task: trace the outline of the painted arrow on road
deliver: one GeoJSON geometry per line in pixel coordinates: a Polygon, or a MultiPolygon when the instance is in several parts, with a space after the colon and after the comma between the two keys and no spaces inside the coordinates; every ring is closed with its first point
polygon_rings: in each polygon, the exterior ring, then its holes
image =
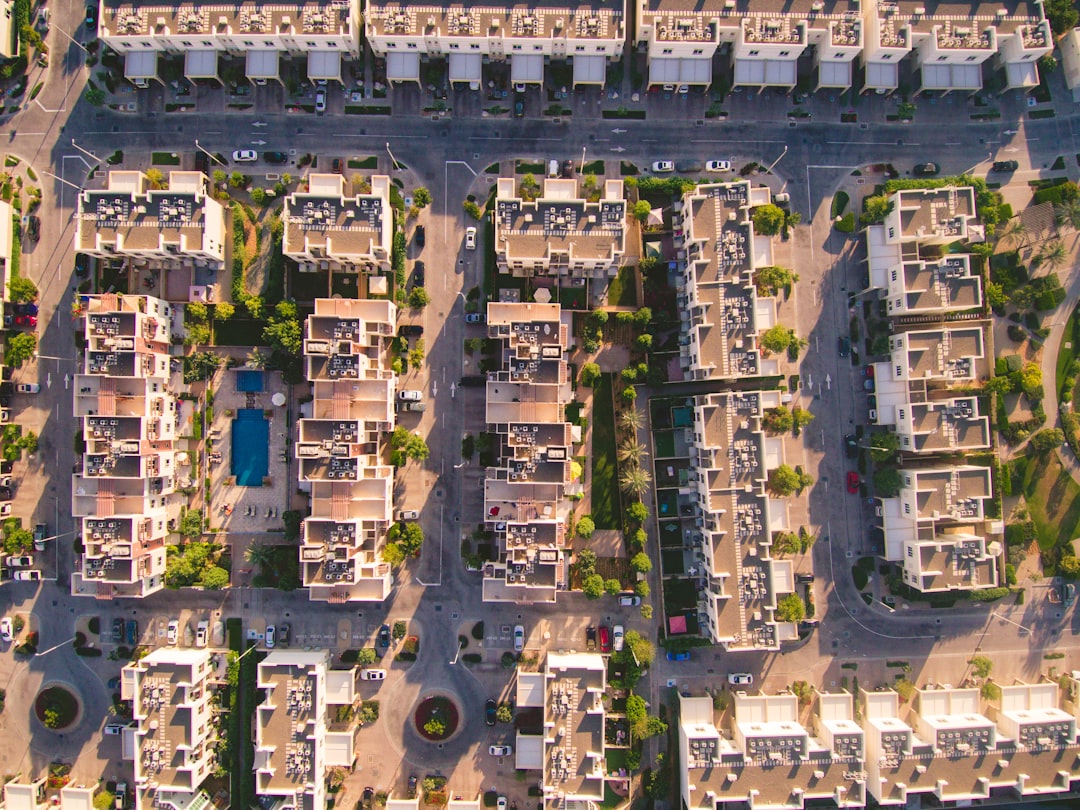
{"type": "Polygon", "coordinates": [[[616,128],[612,130],[612,132],[617,135],[622,134],[624,134],[628,131],[625,129],[616,128]]]}
{"type": "Polygon", "coordinates": [[[1002,133],[1006,135],[1010,136],[1018,134],[1018,130],[1007,130],[1002,133]]]}
{"type": "Polygon", "coordinates": [[[453,398],[455,398],[456,385],[453,381],[450,386],[450,391],[452,399],[453,398]]]}
{"type": "Polygon", "coordinates": [[[251,144],[259,146],[266,145],[267,142],[263,140],[255,140],[251,142],[251,144]]]}
{"type": "Polygon", "coordinates": [[[611,150],[612,151],[619,153],[625,152],[627,150],[626,149],[620,146],[616,146],[618,147],[612,147],[611,150]]]}
{"type": "Polygon", "coordinates": [[[432,384],[432,396],[435,397],[437,396],[437,381],[433,381],[432,384]]]}
{"type": "Polygon", "coordinates": [[[825,380],[828,390],[831,390],[831,374],[827,374],[825,380]]]}
{"type": "Polygon", "coordinates": [[[253,122],[252,126],[257,127],[264,127],[268,125],[266,122],[253,122]]]}

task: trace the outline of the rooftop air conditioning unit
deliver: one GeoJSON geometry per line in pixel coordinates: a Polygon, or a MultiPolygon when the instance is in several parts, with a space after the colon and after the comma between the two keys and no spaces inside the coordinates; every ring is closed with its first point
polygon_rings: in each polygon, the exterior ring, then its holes
{"type": "Polygon", "coordinates": [[[731,10],[735,9],[736,5],[736,0],[725,0],[724,7],[727,10],[731,10]]]}
{"type": "Polygon", "coordinates": [[[921,16],[926,15],[926,8],[921,6],[914,9],[914,14],[921,16]]]}

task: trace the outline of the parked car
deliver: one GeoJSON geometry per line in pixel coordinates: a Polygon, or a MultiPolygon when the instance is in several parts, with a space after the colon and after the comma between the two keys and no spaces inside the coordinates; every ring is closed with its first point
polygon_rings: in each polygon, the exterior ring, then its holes
{"type": "Polygon", "coordinates": [[[4,642],[12,642],[14,637],[13,621],[10,617],[3,617],[0,621],[0,639],[4,642]]]}
{"type": "Polygon", "coordinates": [[[369,786],[364,788],[362,793],[361,806],[364,810],[370,810],[372,807],[375,794],[375,789],[369,786]]]}
{"type": "Polygon", "coordinates": [[[315,94],[315,111],[320,114],[325,112],[326,108],[326,90],[320,87],[315,94]]]}
{"type": "Polygon", "coordinates": [[[18,570],[14,572],[13,579],[17,581],[41,581],[41,571],[34,569],[29,570],[18,570]]]}
{"type": "Polygon", "coordinates": [[[918,164],[913,168],[913,174],[916,176],[921,176],[925,177],[938,175],[940,168],[936,163],[930,162],[918,164]]]}
{"type": "Polygon", "coordinates": [[[196,629],[196,647],[201,648],[206,648],[208,641],[208,621],[204,620],[198,622],[196,629]]]}
{"type": "Polygon", "coordinates": [[[403,401],[418,401],[422,400],[423,396],[422,392],[414,389],[407,389],[399,392],[399,399],[403,401]]]}
{"type": "Polygon", "coordinates": [[[623,595],[619,597],[619,602],[620,606],[631,607],[641,605],[641,598],[634,595],[623,595]]]}
{"type": "Polygon", "coordinates": [[[398,402],[398,410],[408,412],[424,412],[426,409],[426,403],[422,402],[398,402]]]}
{"type": "Polygon", "coordinates": [[[1071,583],[1065,584],[1063,603],[1067,608],[1075,601],[1076,595],[1076,586],[1071,583]]]}
{"type": "Polygon", "coordinates": [[[27,220],[26,235],[30,241],[38,241],[40,234],[40,218],[36,215],[30,215],[27,220]]]}
{"type": "Polygon", "coordinates": [[[46,546],[46,542],[48,535],[48,531],[47,524],[43,523],[36,523],[33,534],[33,543],[35,551],[44,551],[46,546]]]}
{"type": "Polygon", "coordinates": [[[255,162],[258,158],[258,153],[253,150],[237,150],[232,153],[232,160],[235,162],[255,162]]]}
{"type": "Polygon", "coordinates": [[[666,654],[666,659],[673,662],[690,660],[691,655],[689,650],[677,651],[668,650],[666,654]]]}
{"type": "Polygon", "coordinates": [[[414,239],[417,246],[423,248],[426,244],[426,233],[424,225],[417,225],[414,232],[414,239]]]}
{"type": "Polygon", "coordinates": [[[493,745],[489,746],[489,755],[500,757],[513,755],[513,748],[509,745],[493,745]]]}
{"type": "Polygon", "coordinates": [[[399,327],[398,331],[400,336],[408,338],[409,337],[418,337],[423,335],[424,331],[422,326],[418,325],[407,324],[399,327]]]}
{"type": "Polygon", "coordinates": [[[37,326],[37,317],[33,315],[16,315],[13,320],[15,326],[25,328],[32,328],[37,326]]]}
{"type": "Polygon", "coordinates": [[[466,229],[465,236],[465,248],[468,250],[476,250],[476,243],[477,229],[471,226],[466,229]]]}
{"type": "Polygon", "coordinates": [[[120,735],[125,727],[123,724],[115,723],[109,723],[104,726],[103,733],[107,736],[113,736],[120,735]]]}
{"type": "Polygon", "coordinates": [[[571,179],[575,176],[574,161],[568,159],[563,162],[561,168],[561,174],[563,179],[571,179]]]}
{"type": "Polygon", "coordinates": [[[864,379],[863,386],[866,391],[873,394],[876,390],[876,384],[874,379],[872,376],[864,379]]]}
{"type": "Polygon", "coordinates": [[[497,806],[496,810],[507,810],[508,804],[506,796],[499,796],[497,799],[497,806]]]}
{"type": "Polygon", "coordinates": [[[1014,160],[1008,160],[1006,161],[995,161],[992,165],[992,171],[997,172],[1004,172],[1002,173],[1015,172],[1019,167],[1019,163],[1014,160]]]}
{"type": "Polygon", "coordinates": [[[484,323],[485,319],[485,315],[480,313],[469,313],[465,315],[465,322],[469,324],[477,324],[484,323]]]}
{"type": "Polygon", "coordinates": [[[839,355],[841,358],[845,358],[849,356],[851,349],[851,339],[845,336],[838,339],[838,345],[839,355]]]}
{"type": "Polygon", "coordinates": [[[112,625],[112,638],[113,642],[118,644],[123,641],[124,624],[122,619],[118,618],[114,618],[112,625]]]}
{"type": "Polygon", "coordinates": [[[179,622],[176,618],[169,621],[167,628],[167,643],[170,645],[176,645],[178,641],[179,631],[179,622]]]}
{"type": "Polygon", "coordinates": [[[612,650],[612,644],[610,628],[605,625],[601,625],[599,628],[599,645],[601,653],[610,653],[612,650]]]}
{"type": "Polygon", "coordinates": [[[732,165],[730,161],[724,160],[711,160],[706,162],[705,169],[708,172],[726,172],[732,170],[732,165]]]}
{"type": "Polygon", "coordinates": [[[225,642],[224,627],[224,623],[218,619],[212,627],[210,643],[215,647],[223,647],[225,642]]]}
{"type": "Polygon", "coordinates": [[[419,519],[419,512],[416,510],[400,510],[397,515],[397,519],[399,522],[404,521],[414,521],[419,519]]]}
{"type": "Polygon", "coordinates": [[[126,620],[125,627],[125,642],[130,646],[134,646],[138,643],[139,637],[138,621],[134,619],[126,620]]]}
{"type": "Polygon", "coordinates": [[[408,780],[407,797],[411,799],[417,796],[418,777],[414,774],[410,774],[408,780]]]}
{"type": "Polygon", "coordinates": [[[391,627],[387,624],[383,624],[380,628],[377,637],[377,645],[383,649],[385,649],[389,647],[391,643],[391,627]]]}
{"type": "Polygon", "coordinates": [[[678,172],[685,173],[698,173],[704,170],[704,166],[702,162],[694,160],[677,161],[675,167],[678,172]]]}
{"type": "Polygon", "coordinates": [[[74,267],[76,276],[80,278],[85,278],[90,274],[89,257],[85,254],[80,253],[76,255],[74,267]]]}
{"type": "Polygon", "coordinates": [[[278,151],[263,152],[263,158],[267,163],[276,164],[285,164],[289,162],[289,157],[288,152],[278,151]]]}
{"type": "Polygon", "coordinates": [[[288,647],[291,631],[291,627],[289,623],[282,623],[277,627],[278,644],[283,647],[288,647]]]}
{"type": "Polygon", "coordinates": [[[116,790],[114,794],[116,810],[125,810],[127,803],[127,799],[128,787],[126,781],[119,781],[116,786],[116,790]]]}
{"type": "Polygon", "coordinates": [[[624,644],[624,629],[622,625],[615,625],[612,632],[613,638],[613,649],[616,653],[622,651],[624,644]]]}
{"type": "Polygon", "coordinates": [[[86,8],[85,18],[84,22],[87,29],[96,29],[98,17],[98,8],[96,4],[92,5],[87,5],[86,8]]]}
{"type": "Polygon", "coordinates": [[[31,567],[34,561],[32,555],[23,555],[19,556],[10,556],[5,559],[5,564],[10,567],[31,567]]]}
{"type": "Polygon", "coordinates": [[[751,674],[747,673],[732,673],[727,676],[728,684],[734,686],[748,686],[753,684],[753,678],[751,674]]]}
{"type": "Polygon", "coordinates": [[[426,279],[426,268],[423,261],[416,261],[414,264],[414,268],[412,276],[412,287],[424,287],[426,279]]]}
{"type": "Polygon", "coordinates": [[[514,650],[519,653],[523,651],[525,642],[525,631],[523,625],[519,624],[514,627],[513,635],[514,641],[514,650]]]}
{"type": "Polygon", "coordinates": [[[810,584],[814,582],[814,575],[811,573],[799,573],[795,575],[795,580],[797,584],[810,584]]]}
{"type": "Polygon", "coordinates": [[[860,481],[858,473],[854,471],[848,471],[846,479],[847,487],[847,491],[852,494],[855,494],[859,492],[860,481]]]}
{"type": "Polygon", "coordinates": [[[652,162],[651,169],[653,173],[669,173],[674,171],[675,167],[673,161],[664,160],[652,162]]]}
{"type": "Polygon", "coordinates": [[[853,434],[844,435],[844,441],[845,453],[848,458],[855,458],[858,454],[858,442],[853,434]]]}
{"type": "Polygon", "coordinates": [[[595,626],[588,626],[586,629],[586,650],[595,650],[596,646],[596,636],[597,634],[595,626]]]}
{"type": "Polygon", "coordinates": [[[385,669],[379,669],[363,669],[361,672],[361,679],[369,681],[380,681],[385,680],[387,673],[385,669]]]}
{"type": "Polygon", "coordinates": [[[16,385],[16,392],[23,394],[36,394],[40,392],[40,385],[36,383],[24,383],[16,385]]]}
{"type": "Polygon", "coordinates": [[[266,628],[264,638],[266,649],[273,649],[276,644],[276,627],[272,624],[268,624],[266,628]]]}
{"type": "Polygon", "coordinates": [[[525,100],[524,96],[516,93],[514,103],[514,117],[519,119],[524,117],[525,109],[525,100]]]}
{"type": "Polygon", "coordinates": [[[333,158],[331,165],[331,169],[333,173],[339,174],[343,174],[343,161],[339,158],[333,158]]]}
{"type": "Polygon", "coordinates": [[[495,700],[488,698],[485,703],[485,723],[489,726],[494,726],[496,721],[497,705],[495,700]]]}

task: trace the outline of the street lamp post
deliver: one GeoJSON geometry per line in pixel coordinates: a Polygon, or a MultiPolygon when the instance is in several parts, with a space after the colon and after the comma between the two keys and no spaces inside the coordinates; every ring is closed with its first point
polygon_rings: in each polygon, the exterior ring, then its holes
{"type": "Polygon", "coordinates": [[[389,142],[386,142],[385,146],[388,153],[392,161],[393,167],[394,170],[398,170],[400,165],[396,158],[391,151],[389,142]]]}
{"type": "Polygon", "coordinates": [[[771,173],[772,170],[780,161],[787,153],[789,149],[788,145],[785,145],[783,151],[773,163],[768,166],[765,171],[767,173],[771,173]]]}
{"type": "Polygon", "coordinates": [[[213,160],[223,166],[226,166],[225,162],[220,159],[214,154],[210,152],[204,148],[200,145],[197,138],[194,142],[195,147],[205,154],[213,160]]]}
{"type": "Polygon", "coordinates": [[[95,155],[91,152],[85,149],[77,144],[73,137],[71,140],[71,145],[85,155],[92,159],[95,163],[100,163],[101,158],[95,155]]]}
{"type": "Polygon", "coordinates": [[[582,153],[581,165],[579,170],[579,174],[584,174],[585,159],[587,146],[583,146],[582,153]]]}
{"type": "Polygon", "coordinates": [[[36,653],[36,657],[40,658],[40,657],[52,652],[61,647],[73,643],[76,639],[76,637],[72,637],[49,648],[43,651],[36,653]]]}
{"type": "Polygon", "coordinates": [[[58,26],[53,26],[49,30],[58,32],[62,35],[69,41],[74,44],[89,55],[89,52],[87,48],[69,35],[68,33],[58,26]]]}

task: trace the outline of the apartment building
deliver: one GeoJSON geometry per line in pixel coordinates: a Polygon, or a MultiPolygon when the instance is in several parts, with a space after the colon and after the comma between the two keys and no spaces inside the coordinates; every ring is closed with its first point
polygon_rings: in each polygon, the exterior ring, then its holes
{"type": "Polygon", "coordinates": [[[904,583],[917,590],[925,593],[993,587],[997,586],[999,574],[997,562],[1002,550],[1002,543],[986,539],[989,534],[1000,534],[1003,529],[999,522],[988,522],[985,516],[985,501],[992,497],[991,473],[989,467],[958,465],[944,468],[905,468],[900,473],[902,483],[898,497],[882,499],[881,504],[886,559],[900,565],[904,583]]]}
{"type": "MultiPolygon", "coordinates": [[[[531,734],[519,729],[516,738],[516,768],[520,770],[540,770],[544,806],[547,810],[602,802],[609,771],[605,759],[606,748],[604,694],[606,687],[606,661],[601,655],[593,653],[548,653],[542,671],[534,672],[519,670],[517,675],[516,704],[519,710],[531,709],[542,711],[543,725],[541,734],[531,734]]],[[[628,776],[616,774],[610,780],[628,783],[628,776]]]]}
{"type": "Polygon", "coordinates": [[[102,42],[125,59],[125,77],[137,86],[147,87],[150,81],[161,81],[158,72],[158,56],[184,56],[184,76],[189,79],[218,79],[221,58],[244,59],[247,78],[258,84],[281,80],[281,61],[306,60],[306,77],[311,81],[342,81],[341,61],[359,59],[361,10],[359,0],[306,0],[298,4],[257,2],[233,6],[206,4],[159,6],[125,0],[101,0],[98,30],[102,42]]]}
{"type": "Polygon", "coordinates": [[[170,171],[166,189],[155,189],[147,176],[139,171],[109,171],[106,190],[85,189],[79,194],[74,250],[100,258],[127,258],[156,267],[168,268],[180,264],[218,268],[223,264],[225,257],[226,226],[224,207],[209,194],[209,181],[202,172],[170,171]]]}
{"type": "Polygon", "coordinates": [[[959,328],[941,328],[903,332],[889,336],[891,362],[875,364],[875,377],[880,380],[889,379],[902,383],[939,383],[945,386],[974,384],[988,370],[984,361],[984,334],[981,326],[967,326],[959,328]]]}
{"type": "Polygon", "coordinates": [[[544,179],[542,192],[537,199],[527,199],[523,189],[517,190],[515,177],[498,179],[495,212],[495,249],[499,271],[516,277],[547,276],[559,279],[614,278],[626,261],[625,249],[627,212],[622,179],[604,180],[603,189],[595,192],[598,199],[590,201],[588,189],[579,190],[578,179],[544,179]]]}
{"type": "Polygon", "coordinates": [[[351,706],[358,700],[355,669],[339,670],[330,668],[330,655],[328,650],[291,651],[275,650],[258,664],[257,685],[265,697],[256,709],[254,753],[255,793],[261,800],[272,805],[276,800],[293,809],[326,807],[327,796],[325,770],[331,767],[353,768],[357,757],[355,730],[329,730],[331,706],[351,706]]]}
{"type": "Polygon", "coordinates": [[[921,396],[894,395],[879,390],[877,397],[877,408],[870,420],[876,424],[893,427],[900,438],[900,450],[905,453],[925,454],[958,453],[989,449],[990,445],[990,430],[989,417],[981,413],[978,398],[973,396],[925,401],[921,396]]]}
{"type": "Polygon", "coordinates": [[[1057,683],[1024,684],[1001,686],[1002,697],[984,707],[978,689],[929,688],[917,691],[912,708],[901,707],[898,694],[890,690],[830,693],[814,690],[809,728],[801,724],[798,698],[793,694],[757,695],[735,692],[731,726],[718,727],[711,696],[680,696],[679,729],[680,786],[683,803],[690,810],[733,810],[750,805],[790,810],[812,807],[919,806],[960,806],[982,800],[1002,804],[1032,796],[1046,797],[1073,790],[1074,771],[1061,763],[1072,761],[1077,751],[1075,718],[1059,708],[1057,683]]]}
{"type": "Polygon", "coordinates": [[[130,747],[133,764],[133,804],[136,809],[158,807],[187,810],[210,799],[200,787],[216,768],[217,727],[211,700],[219,680],[212,653],[206,649],[159,647],[138,661],[127,664],[121,671],[121,698],[131,704],[134,728],[124,730],[124,748],[130,747]]]}
{"type": "Polygon", "coordinates": [[[487,526],[494,532],[499,550],[499,561],[484,565],[483,594],[484,601],[525,603],[554,602],[558,591],[567,587],[565,522],[569,510],[564,498],[571,483],[571,464],[574,429],[565,419],[565,406],[572,396],[568,367],[565,357],[569,342],[569,328],[558,304],[489,303],[487,313],[488,337],[502,343],[501,370],[488,374],[486,389],[486,420],[498,443],[496,466],[487,468],[484,483],[484,513],[487,526]]]}
{"type": "Polygon", "coordinates": [[[395,427],[394,401],[397,375],[390,369],[389,344],[394,337],[397,309],[393,302],[382,300],[318,299],[304,326],[304,352],[308,382],[312,383],[313,400],[302,407],[295,448],[300,488],[310,492],[311,514],[302,523],[302,540],[299,552],[302,581],[312,600],[342,603],[352,601],[383,601],[393,585],[392,568],[380,558],[392,520],[393,469],[385,460],[381,437],[395,427]]]}
{"type": "Polygon", "coordinates": [[[0,810],[93,810],[93,800],[96,792],[95,787],[88,787],[84,785],[66,785],[50,797],[47,791],[48,777],[44,775],[36,779],[25,781],[17,776],[4,783],[0,804],[0,810]]]}
{"type": "Polygon", "coordinates": [[[714,59],[719,53],[729,60],[731,87],[763,90],[766,86],[793,89],[798,82],[798,61],[808,48],[812,48],[813,77],[817,88],[847,89],[852,85],[853,66],[863,47],[863,26],[859,3],[852,0],[808,0],[759,8],[741,0],[715,0],[694,6],[672,0],[640,0],[635,43],[646,51],[649,69],[648,86],[679,85],[707,87],[712,84],[714,59]]]}
{"type": "Polygon", "coordinates": [[[780,391],[758,392],[727,392],[699,396],[694,399],[688,492],[700,513],[696,529],[685,532],[683,545],[686,571],[699,584],[697,609],[701,634],[729,650],[779,649],[780,642],[797,638],[798,625],[776,621],[775,613],[779,599],[795,590],[791,561],[771,558],[773,532],[789,529],[785,503],[768,497],[765,488],[769,471],[784,462],[783,438],[766,436],[760,420],[767,409],[781,406],[780,391]]]}
{"type": "Polygon", "coordinates": [[[757,335],[774,325],[776,317],[775,301],[770,298],[759,298],[753,283],[755,268],[772,264],[771,238],[755,236],[751,212],[754,207],[771,203],[771,193],[767,187],[753,188],[748,180],[729,183],[700,185],[683,198],[680,222],[685,235],[681,244],[678,240],[680,264],[677,299],[681,318],[680,363],[685,380],[729,380],[780,373],[775,359],[763,357],[757,348],[757,335]]]}
{"type": "Polygon", "coordinates": [[[450,84],[466,84],[475,91],[481,88],[484,64],[509,62],[510,82],[516,86],[543,85],[546,65],[556,62],[572,65],[574,85],[605,85],[607,64],[621,60],[625,39],[625,2],[592,0],[575,3],[547,2],[526,6],[465,3],[451,7],[430,6],[422,7],[395,0],[374,0],[365,10],[365,36],[375,54],[386,59],[387,78],[393,82],[420,82],[421,60],[447,59],[450,84]]]}
{"type": "Polygon", "coordinates": [[[390,202],[390,179],[382,174],[371,177],[371,191],[363,194],[351,194],[346,178],[339,174],[309,174],[307,190],[294,192],[285,199],[283,253],[298,262],[301,273],[322,270],[371,273],[389,272],[393,233],[393,214],[390,202]]]}
{"type": "Polygon", "coordinates": [[[1065,81],[1067,86],[1072,93],[1074,102],[1080,101],[1080,28],[1074,28],[1066,32],[1059,41],[1059,48],[1065,81]]]}
{"type": "Polygon", "coordinates": [[[179,405],[170,390],[172,321],[180,312],[166,302],[151,296],[107,294],[86,296],[84,334],[86,348],[83,372],[74,376],[72,391],[74,415],[81,420],[85,450],[72,482],[72,514],[78,521],[83,550],[80,567],[71,574],[72,593],[106,599],[145,596],[162,589],[166,558],[166,543],[180,509],[180,498],[175,494],[179,480],[191,476],[190,462],[177,453],[179,405]]]}
{"type": "Polygon", "coordinates": [[[876,0],[862,5],[867,34],[862,59],[865,75],[864,90],[890,94],[899,87],[903,70],[912,72],[918,91],[975,93],[982,89],[985,74],[995,71],[1000,73],[1004,89],[1031,89],[1039,84],[1037,60],[1053,50],[1051,32],[1040,0],[1017,0],[969,3],[914,0],[876,0]]]}

